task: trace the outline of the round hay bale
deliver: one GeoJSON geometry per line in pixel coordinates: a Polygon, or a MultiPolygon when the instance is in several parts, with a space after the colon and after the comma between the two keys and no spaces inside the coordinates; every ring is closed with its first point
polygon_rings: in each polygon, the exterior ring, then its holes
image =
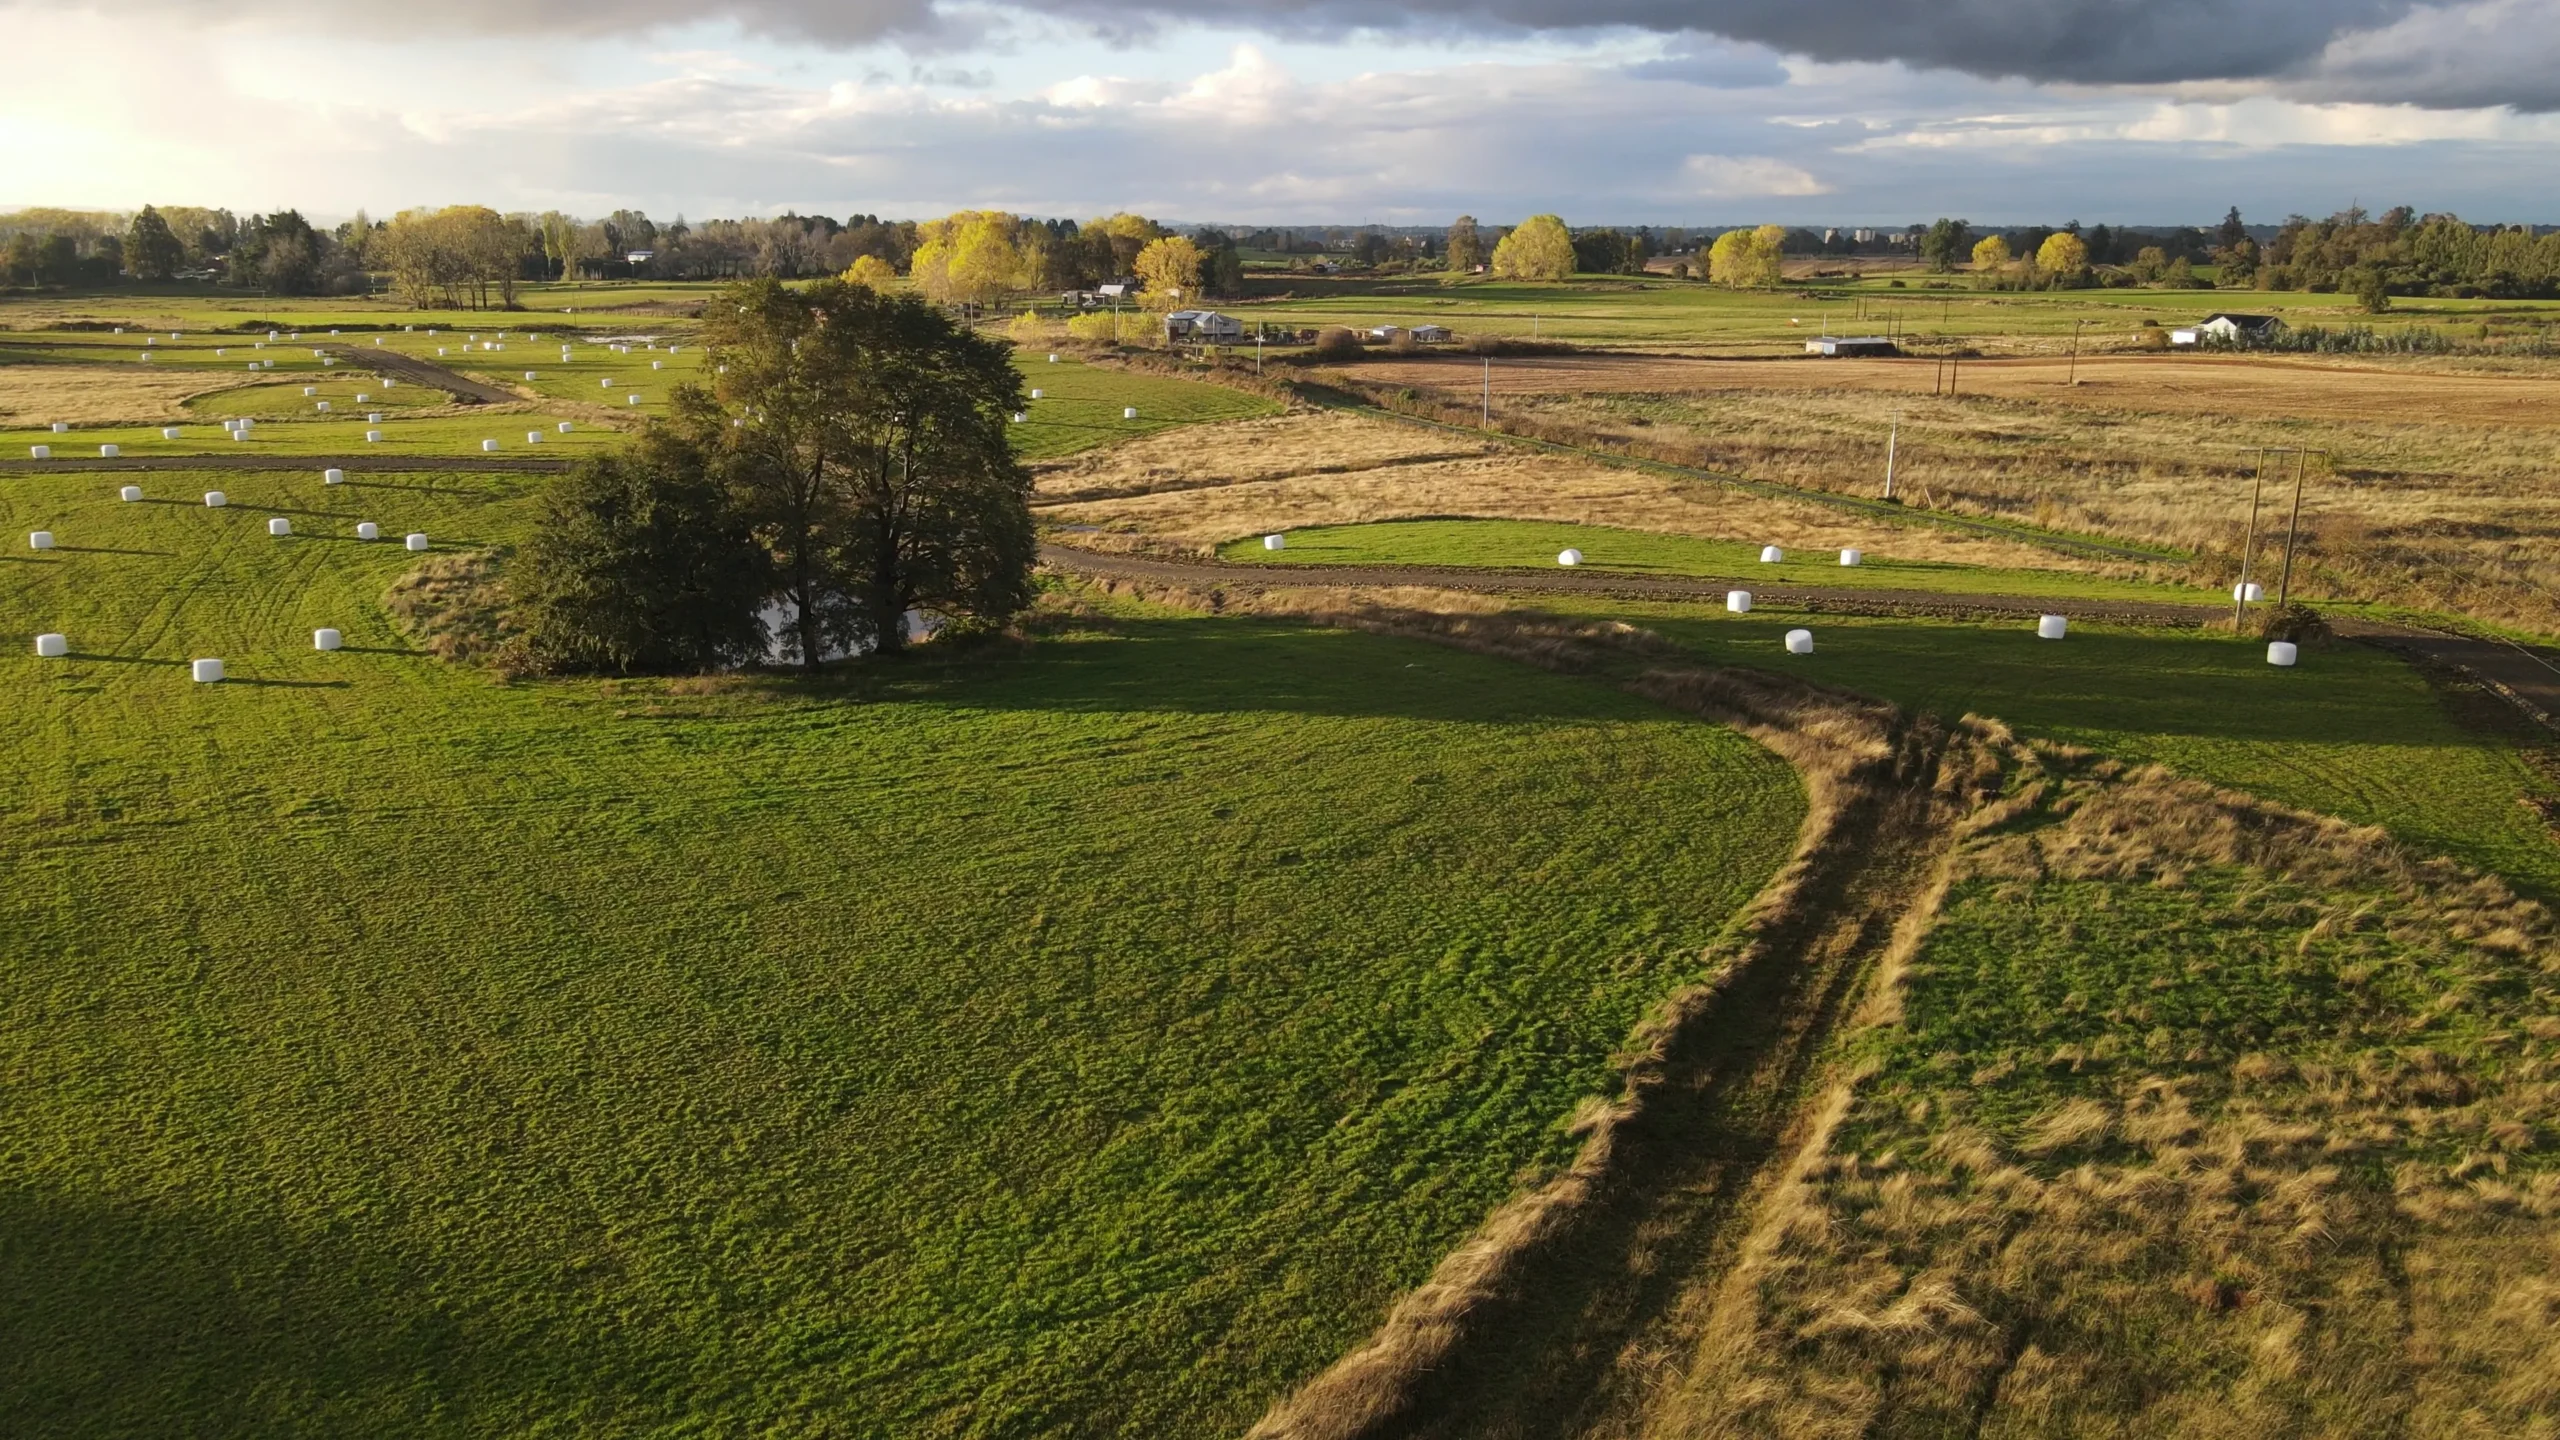
{"type": "Polygon", "coordinates": [[[1863,564],[1863,551],[1856,548],[1844,548],[1839,553],[1839,564],[1843,567],[1856,567],[1863,564]]]}
{"type": "Polygon", "coordinates": [[[122,487],[119,492],[121,500],[128,503],[141,501],[145,496],[141,486],[135,485],[127,485],[122,487]]]}
{"type": "Polygon", "coordinates": [[[49,632],[35,636],[35,654],[43,658],[59,658],[68,655],[67,638],[63,633],[49,632]]]}
{"type": "Polygon", "coordinates": [[[339,650],[343,643],[341,632],[334,628],[322,627],[314,631],[314,650],[325,652],[339,650]]]}
{"type": "Polygon", "coordinates": [[[267,529],[270,536],[282,537],[289,536],[292,532],[291,522],[287,517],[270,517],[267,523],[267,529]]]}
{"type": "Polygon", "coordinates": [[[346,475],[344,469],[332,467],[323,470],[323,480],[325,485],[340,485],[346,483],[346,475]]]}
{"type": "Polygon", "coordinates": [[[217,490],[204,493],[203,502],[208,508],[220,508],[228,505],[227,496],[224,492],[217,490]]]}
{"type": "Polygon", "coordinates": [[[1744,614],[1752,611],[1753,601],[1753,594],[1746,590],[1732,590],[1727,593],[1725,604],[1729,613],[1744,614]]]}
{"type": "Polygon", "coordinates": [[[374,522],[359,522],[356,528],[356,535],[359,540],[370,541],[380,539],[380,527],[374,522]]]}
{"type": "Polygon", "coordinates": [[[1761,563],[1781,563],[1784,559],[1784,553],[1781,547],[1774,545],[1767,545],[1762,548],[1759,559],[1761,563]]]}
{"type": "Polygon", "coordinates": [[[1568,548],[1558,553],[1556,563],[1560,566],[1569,568],[1579,566],[1584,558],[1582,552],[1575,548],[1568,548]]]}
{"type": "Polygon", "coordinates": [[[2049,640],[2060,640],[2066,638],[2068,626],[2067,617],[2057,614],[2047,614],[2040,617],[2037,626],[2037,634],[2039,638],[2049,640]]]}
{"type": "Polygon", "coordinates": [[[429,538],[424,532],[413,532],[406,535],[404,542],[406,549],[412,552],[423,552],[429,550],[429,538]]]}
{"type": "Polygon", "coordinates": [[[2294,667],[2298,662],[2299,651],[2296,643],[2287,641],[2272,641],[2267,646],[2267,663],[2272,666],[2283,667],[2294,667]]]}
{"type": "Polygon", "coordinates": [[[1789,654],[1809,655],[1814,652],[1814,642],[1812,632],[1807,629],[1794,629],[1787,632],[1785,638],[1785,648],[1789,654]]]}
{"type": "Polygon", "coordinates": [[[1286,546],[1286,539],[1284,534],[1268,534],[1263,537],[1262,544],[1266,552],[1275,552],[1284,550],[1286,546]]]}
{"type": "Polygon", "coordinates": [[[224,662],[218,658],[197,658],[192,661],[191,668],[192,680],[197,683],[218,683],[224,679],[224,662]]]}
{"type": "Polygon", "coordinates": [[[30,532],[29,540],[30,548],[39,551],[52,550],[55,546],[55,539],[52,532],[44,530],[30,532]]]}

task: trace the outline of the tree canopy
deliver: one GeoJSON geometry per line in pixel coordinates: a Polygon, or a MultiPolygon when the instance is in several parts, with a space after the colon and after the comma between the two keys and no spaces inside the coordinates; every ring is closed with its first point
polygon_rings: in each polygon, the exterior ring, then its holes
{"type": "Polygon", "coordinates": [[[655,424],[629,448],[582,461],[544,494],[541,522],[509,571],[509,585],[527,650],[542,669],[620,674],[692,672],[761,659],[768,642],[760,611],[771,588],[769,560],[744,515],[719,483],[702,448],[655,424]]]}
{"type": "Polygon", "coordinates": [[[1023,223],[1016,216],[998,211],[964,211],[919,225],[919,243],[912,259],[910,277],[924,297],[942,303],[984,305],[1033,283],[1017,234],[1023,223]]]}
{"type": "Polygon", "coordinates": [[[1029,480],[1010,450],[1009,418],[1024,402],[1008,346],[970,331],[922,300],[827,279],[797,290],[768,279],[732,286],[707,307],[704,336],[715,388],[682,387],[675,396],[673,425],[711,456],[775,564],[780,594],[790,602],[785,646],[811,667],[831,652],[902,648],[905,612],[919,608],[982,623],[999,623],[1029,603],[1036,544],[1029,508],[1029,480]]]}
{"type": "Polygon", "coordinates": [[[2014,257],[2005,238],[1999,235],[1991,235],[1977,242],[1972,249],[1972,261],[1977,269],[1985,271],[1996,271],[2012,263],[2014,257]]]}
{"type": "Polygon", "coordinates": [[[1461,215],[1450,225],[1446,242],[1448,271],[1459,274],[1467,274],[1487,263],[1486,251],[1477,220],[1472,215],[1461,215]]]}
{"type": "Polygon", "coordinates": [[[185,262],[185,247],[156,208],[147,204],[134,217],[127,230],[123,250],[123,262],[138,279],[167,280],[185,262]]]}
{"type": "Polygon", "coordinates": [[[1554,214],[1534,215],[1503,237],[1494,249],[1489,269],[1498,278],[1551,281],[1566,279],[1573,273],[1576,259],[1571,236],[1563,221],[1554,214]]]}
{"type": "Polygon", "coordinates": [[[1144,284],[1140,302],[1150,310],[1169,311],[1187,303],[1196,306],[1202,297],[1202,275],[1206,255],[1190,238],[1175,236],[1153,240],[1136,255],[1134,272],[1144,284]]]}
{"type": "Polygon", "coordinates": [[[1709,279],[1715,284],[1739,288],[1773,288],[1781,282],[1785,228],[1772,224],[1749,230],[1733,230],[1718,237],[1709,248],[1709,279]]]}
{"type": "Polygon", "coordinates": [[[2045,238],[2037,250],[2036,265],[2039,272],[2051,276],[2067,276],[2088,270],[2088,246],[2080,237],[2067,231],[2057,231],[2045,238]]]}

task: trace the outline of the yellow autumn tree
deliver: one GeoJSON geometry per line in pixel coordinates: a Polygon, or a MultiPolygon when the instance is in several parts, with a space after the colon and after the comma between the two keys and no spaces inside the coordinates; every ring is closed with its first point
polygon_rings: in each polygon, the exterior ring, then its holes
{"type": "Polygon", "coordinates": [[[1774,288],[1782,279],[1784,227],[1765,224],[1753,230],[1731,230],[1718,237],[1708,252],[1710,282],[1733,288],[1774,288]]]}
{"type": "Polygon", "coordinates": [[[1149,310],[1168,311],[1199,301],[1202,267],[1207,257],[1189,237],[1175,236],[1153,240],[1135,257],[1134,272],[1144,285],[1140,301],[1149,310]]]}
{"type": "Polygon", "coordinates": [[[919,225],[919,244],[910,266],[910,279],[927,298],[945,304],[984,304],[1028,285],[1022,252],[1015,238],[1022,222],[1008,212],[964,211],[919,225]]]}
{"type": "Polygon", "coordinates": [[[1575,270],[1575,257],[1570,234],[1560,217],[1550,214],[1534,215],[1504,236],[1494,249],[1490,264],[1491,274],[1497,278],[1550,281],[1567,279],[1575,270]]]}
{"type": "Polygon", "coordinates": [[[2077,236],[2065,231],[2047,237],[2037,252],[2036,265],[2038,271],[2047,275],[2070,275],[2085,270],[2088,265],[2087,245],[2077,236]]]}
{"type": "Polygon", "coordinates": [[[1992,234],[1979,242],[1972,248],[1972,259],[1975,269],[1988,272],[2000,270],[2011,263],[2014,257],[2004,237],[1992,234]]]}
{"type": "Polygon", "coordinates": [[[869,255],[859,256],[842,274],[841,278],[847,283],[885,292],[893,286],[897,278],[896,268],[880,257],[869,255]]]}

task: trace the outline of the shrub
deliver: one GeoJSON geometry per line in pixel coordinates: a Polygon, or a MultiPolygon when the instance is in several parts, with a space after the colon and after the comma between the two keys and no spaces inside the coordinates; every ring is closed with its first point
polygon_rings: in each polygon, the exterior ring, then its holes
{"type": "Polygon", "coordinates": [[[545,494],[542,518],[509,577],[527,655],[539,669],[620,674],[693,672],[761,658],[768,642],[760,610],[770,587],[769,562],[746,519],[713,475],[702,452],[653,428],[631,449],[583,461],[545,494]]]}
{"type": "Polygon", "coordinates": [[[1111,312],[1096,312],[1072,317],[1066,322],[1066,331],[1071,338],[1088,343],[1109,345],[1119,343],[1121,326],[1118,316],[1111,312]]]}
{"type": "Polygon", "coordinates": [[[1317,358],[1328,361],[1346,361],[1359,359],[1365,351],[1360,337],[1348,328],[1336,326],[1325,328],[1319,332],[1314,345],[1314,353],[1317,358]]]}

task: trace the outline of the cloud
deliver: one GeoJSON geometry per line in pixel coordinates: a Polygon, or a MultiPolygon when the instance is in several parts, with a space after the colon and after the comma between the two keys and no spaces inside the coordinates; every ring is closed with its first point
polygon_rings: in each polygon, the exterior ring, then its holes
{"type": "Polygon", "coordinates": [[[1716,198],[1759,197],[1804,197],[1831,193],[1832,188],[1799,166],[1765,156],[1730,156],[1701,154],[1688,156],[1681,167],[1698,195],[1716,198]]]}

